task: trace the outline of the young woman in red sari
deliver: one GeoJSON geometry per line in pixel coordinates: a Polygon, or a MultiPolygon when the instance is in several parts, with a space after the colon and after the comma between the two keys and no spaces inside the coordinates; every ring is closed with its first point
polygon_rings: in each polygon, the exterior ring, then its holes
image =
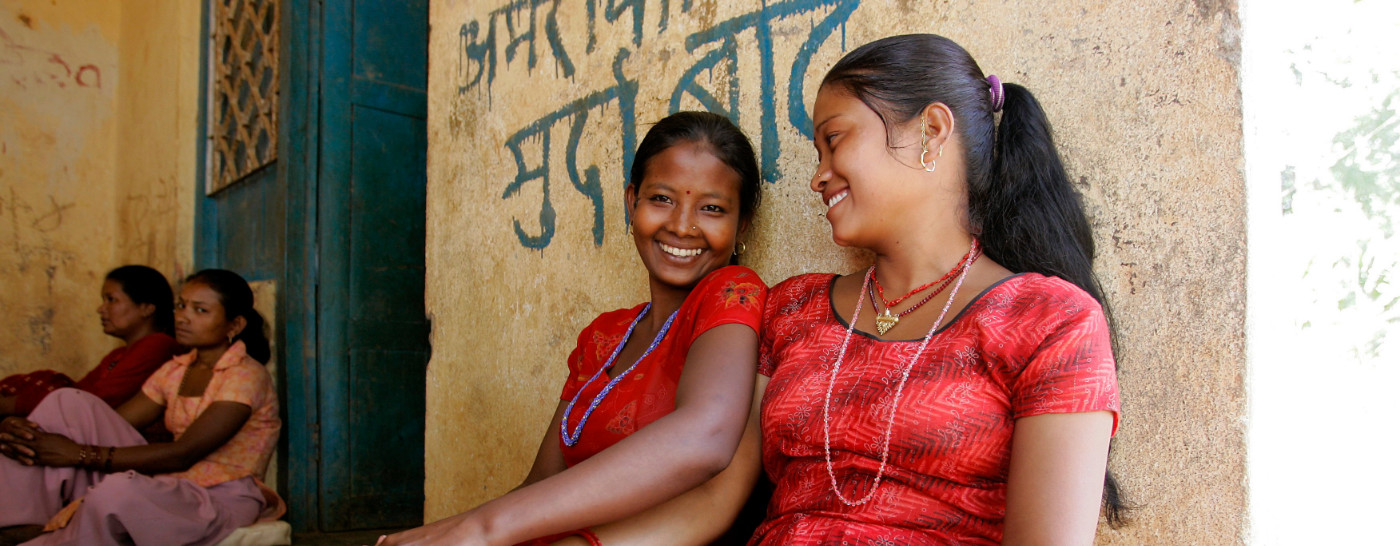
{"type": "Polygon", "coordinates": [[[757,470],[756,428],[750,427],[741,448],[751,410],[757,367],[758,330],[767,286],[750,268],[728,265],[744,246],[738,241],[749,225],[759,201],[759,172],[750,142],[728,119],[711,113],[683,112],[666,117],[651,128],[639,146],[625,192],[634,243],[648,274],[651,301],[600,315],[578,336],[560,401],[528,477],[518,489],[463,514],[381,539],[380,544],[508,544],[562,540],[615,543],[641,534],[665,544],[705,544],[726,529],[748,494],[757,470]],[[688,507],[696,507],[679,526],[673,517],[688,507]],[[745,461],[726,470],[736,457],[745,461]]]}
{"type": "Polygon", "coordinates": [[[73,387],[92,393],[115,409],[138,393],[145,380],[176,353],[179,348],[173,337],[173,296],[169,283],[161,273],[149,267],[138,265],[127,265],[115,269],[106,274],[101,293],[102,301],[97,310],[105,334],[122,340],[124,344],[108,353],[97,366],[76,382],[63,373],[47,370],[9,376],[0,381],[0,416],[27,416],[44,397],[54,390],[73,387]]]}
{"type": "Polygon", "coordinates": [[[872,250],[875,265],[851,275],[802,275],[773,286],[765,314],[759,371],[771,377],[762,404],[763,466],[776,488],[753,544],[1092,544],[1106,482],[1112,505],[1117,495],[1104,470],[1119,406],[1110,330],[1092,269],[1093,239],[1085,214],[1056,151],[1045,114],[1027,89],[985,75],[964,49],[939,35],[912,35],[882,39],[850,52],[829,71],[817,95],[813,116],[818,163],[810,186],[823,199],[835,243],[872,250]]]}

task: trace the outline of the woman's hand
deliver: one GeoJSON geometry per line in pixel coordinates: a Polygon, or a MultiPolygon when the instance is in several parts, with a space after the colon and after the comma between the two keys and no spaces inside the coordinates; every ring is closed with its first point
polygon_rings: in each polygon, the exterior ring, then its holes
{"type": "Polygon", "coordinates": [[[23,418],[11,416],[0,422],[0,454],[27,465],[32,464],[32,462],[25,463],[25,459],[32,458],[33,453],[29,451],[25,444],[33,440],[41,430],[36,424],[23,418]]]}
{"type": "Polygon", "coordinates": [[[16,442],[12,444],[20,452],[17,460],[23,464],[30,466],[50,466],[54,467],[75,466],[79,463],[79,457],[82,446],[63,435],[41,432],[36,432],[33,440],[16,442]]]}
{"type": "Polygon", "coordinates": [[[471,512],[443,519],[433,523],[391,535],[381,537],[375,546],[408,546],[455,545],[485,546],[489,544],[480,527],[471,518],[471,512]]]}

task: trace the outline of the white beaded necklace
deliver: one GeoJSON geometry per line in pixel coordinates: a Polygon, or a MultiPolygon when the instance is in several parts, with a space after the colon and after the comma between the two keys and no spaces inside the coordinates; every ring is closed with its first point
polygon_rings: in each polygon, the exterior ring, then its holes
{"type": "MultiPolygon", "coordinates": [[[[940,314],[920,344],[916,353],[903,367],[890,410],[889,418],[884,433],[880,464],[872,486],[867,494],[859,500],[853,501],[848,499],[842,494],[837,485],[832,462],[830,444],[830,402],[837,374],[843,361],[854,326],[858,319],[864,297],[874,272],[874,265],[868,270],[857,298],[857,304],[851,318],[836,361],[832,368],[823,408],[824,447],[826,468],[832,489],[841,502],[850,507],[862,505],[869,501],[877,491],[883,476],[888,459],[892,430],[897,408],[902,394],[902,390],[912,370],[913,365],[919,360],[932,336],[940,327],[975,258],[965,264],[940,314]]],[[[977,248],[975,239],[972,248],[977,248]]]]}

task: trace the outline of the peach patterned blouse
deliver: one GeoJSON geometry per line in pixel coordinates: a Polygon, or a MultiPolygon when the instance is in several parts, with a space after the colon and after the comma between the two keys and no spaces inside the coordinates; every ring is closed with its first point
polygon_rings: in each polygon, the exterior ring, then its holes
{"type": "Polygon", "coordinates": [[[240,341],[231,346],[214,365],[214,374],[201,397],[179,396],[178,392],[188,367],[196,358],[196,352],[176,356],[153,374],[142,387],[142,392],[153,401],[165,407],[165,425],[177,440],[201,413],[215,402],[226,401],[248,405],[252,410],[250,417],[232,439],[185,471],[169,475],[187,479],[203,487],[207,487],[249,476],[262,480],[280,433],[281,423],[279,416],[278,401],[271,376],[265,366],[247,355],[244,344],[240,341]]]}

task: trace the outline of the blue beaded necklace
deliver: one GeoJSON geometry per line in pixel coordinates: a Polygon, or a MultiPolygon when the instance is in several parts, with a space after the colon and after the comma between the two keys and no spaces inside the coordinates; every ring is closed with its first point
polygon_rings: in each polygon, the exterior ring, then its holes
{"type": "Polygon", "coordinates": [[[612,379],[593,399],[585,413],[570,436],[568,424],[569,416],[583,391],[595,380],[611,367],[640,321],[652,307],[649,302],[631,323],[622,340],[602,367],[578,390],[569,403],[561,420],[561,436],[565,445],[571,448],[576,444],[589,417],[611,390],[657,347],[664,338],[680,309],[672,313],[644,353],[627,369],[612,379]]]}

